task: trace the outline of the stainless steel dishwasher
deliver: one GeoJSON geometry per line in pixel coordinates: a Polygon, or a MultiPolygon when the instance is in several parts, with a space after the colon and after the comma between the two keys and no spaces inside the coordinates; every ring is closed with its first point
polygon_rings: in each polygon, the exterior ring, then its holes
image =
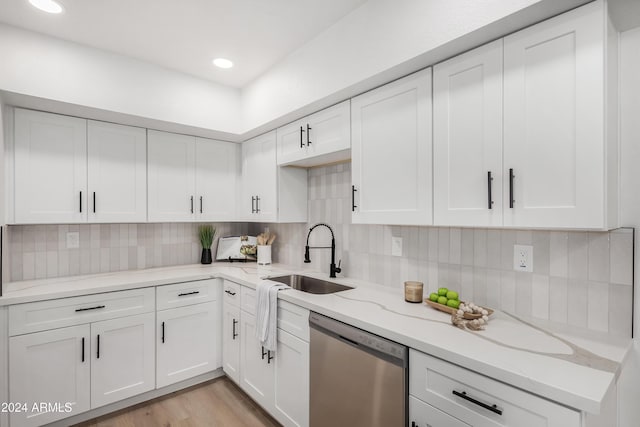
{"type": "Polygon", "coordinates": [[[407,425],[408,363],[408,351],[407,347],[319,314],[312,312],[309,319],[310,325],[310,427],[362,426],[373,427],[399,427],[407,425]]]}

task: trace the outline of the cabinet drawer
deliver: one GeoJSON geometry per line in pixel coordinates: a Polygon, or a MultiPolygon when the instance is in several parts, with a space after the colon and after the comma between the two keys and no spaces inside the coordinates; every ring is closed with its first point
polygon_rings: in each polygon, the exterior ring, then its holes
{"type": "Polygon", "coordinates": [[[153,287],[138,289],[43,301],[13,305],[9,307],[9,330],[11,336],[51,329],[70,326],[137,314],[155,311],[155,291],[153,287]]]}
{"type": "Polygon", "coordinates": [[[229,304],[236,307],[240,307],[241,289],[241,285],[227,280],[225,279],[223,289],[223,297],[224,303],[229,304]]]}
{"type": "Polygon", "coordinates": [[[254,315],[256,314],[256,307],[257,297],[256,290],[241,285],[241,308],[242,310],[254,315]]]}
{"type": "Polygon", "coordinates": [[[413,396],[409,396],[409,414],[410,426],[415,427],[468,427],[469,425],[437,409],[432,406],[421,401],[413,396]]]}
{"type": "Polygon", "coordinates": [[[309,310],[303,308],[283,300],[278,300],[277,327],[305,341],[309,342],[309,310]]]}
{"type": "Polygon", "coordinates": [[[435,407],[449,414],[455,414],[456,418],[475,427],[498,426],[540,427],[545,426],[580,426],[580,413],[542,398],[431,356],[412,350],[410,350],[410,394],[435,407]]]}
{"type": "Polygon", "coordinates": [[[157,310],[161,310],[212,301],[218,300],[218,294],[220,286],[219,279],[204,280],[188,282],[159,286],[156,288],[157,310]]]}

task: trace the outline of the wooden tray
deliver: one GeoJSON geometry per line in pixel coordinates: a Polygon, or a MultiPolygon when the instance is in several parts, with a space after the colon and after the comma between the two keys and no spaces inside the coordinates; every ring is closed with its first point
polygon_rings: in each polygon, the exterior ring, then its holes
{"type": "MultiPolygon", "coordinates": [[[[450,314],[456,313],[458,309],[443,305],[432,301],[428,298],[425,298],[425,303],[433,308],[444,312],[450,314]]],[[[464,313],[463,318],[471,320],[480,318],[483,316],[480,314],[464,313]]],[[[488,316],[492,315],[495,310],[489,309],[491,308],[481,307],[488,311],[488,316]]],[[[462,300],[461,303],[465,303],[462,300]]]]}

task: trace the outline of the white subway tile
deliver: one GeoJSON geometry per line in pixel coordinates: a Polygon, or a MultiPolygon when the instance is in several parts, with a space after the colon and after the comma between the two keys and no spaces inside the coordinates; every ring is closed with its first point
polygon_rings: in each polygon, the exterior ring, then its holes
{"type": "Polygon", "coordinates": [[[560,323],[567,323],[568,301],[568,281],[566,278],[552,277],[550,278],[549,295],[549,314],[550,320],[560,323]]]}
{"type": "MultiPolygon", "coordinates": [[[[466,301],[475,302],[474,289],[474,276],[473,267],[463,265],[461,268],[461,284],[459,290],[459,296],[461,300],[466,301]]],[[[476,304],[480,304],[478,301],[476,304]]]]}
{"type": "Polygon", "coordinates": [[[500,232],[501,236],[501,255],[500,268],[506,271],[513,271],[514,247],[516,240],[516,232],[512,230],[503,230],[500,232]]]}
{"type": "Polygon", "coordinates": [[[61,277],[70,275],[69,274],[69,253],[67,250],[63,250],[58,252],[58,273],[61,277]]]}
{"type": "Polygon", "coordinates": [[[569,279],[568,284],[568,299],[567,322],[568,324],[579,327],[587,327],[587,316],[588,294],[588,284],[586,281],[579,279],[569,279]]]}
{"type": "MultiPolygon", "coordinates": [[[[557,232],[555,231],[550,233],[550,263],[549,270],[550,276],[565,278],[568,276],[568,232],[557,232]]],[[[535,265],[535,258],[534,263],[535,265]]]]}
{"type": "Polygon", "coordinates": [[[58,252],[55,250],[51,250],[46,252],[46,278],[52,278],[57,277],[59,273],[58,266],[58,252]]]}
{"type": "Polygon", "coordinates": [[[633,285],[633,235],[631,229],[621,229],[610,232],[610,282],[616,284],[629,285],[633,285]]]}
{"type": "Polygon", "coordinates": [[[547,320],[549,319],[550,284],[548,276],[544,275],[534,274],[532,281],[532,316],[536,318],[547,320]]]}
{"type": "Polygon", "coordinates": [[[461,230],[458,228],[450,228],[449,233],[450,238],[449,241],[449,255],[448,262],[451,264],[461,264],[461,245],[462,244],[461,237],[461,230]]]}
{"type": "Polygon", "coordinates": [[[550,234],[546,231],[535,231],[532,236],[533,254],[533,272],[539,275],[550,275],[550,234]]]}
{"type": "Polygon", "coordinates": [[[609,314],[608,330],[610,334],[631,338],[632,332],[633,303],[632,287],[625,285],[609,284],[609,296],[608,300],[609,310],[609,314]]]}
{"type": "Polygon", "coordinates": [[[516,299],[515,303],[516,307],[515,311],[518,315],[526,317],[532,317],[532,285],[533,275],[532,273],[516,272],[516,299]]]}
{"type": "Polygon", "coordinates": [[[443,263],[448,263],[449,261],[450,237],[449,228],[438,228],[438,262],[443,263]]]}
{"type": "Polygon", "coordinates": [[[506,312],[511,313],[516,313],[516,287],[515,272],[509,271],[502,271],[500,284],[501,288],[500,309],[506,312]]]}
{"type": "Polygon", "coordinates": [[[588,236],[586,232],[570,232],[568,238],[568,277],[571,279],[575,279],[588,280],[588,236]]]}
{"type": "Polygon", "coordinates": [[[592,330],[607,332],[608,328],[609,302],[608,304],[609,290],[608,285],[605,283],[591,281],[588,285],[588,306],[587,311],[588,315],[587,320],[587,327],[592,330]]]}
{"type": "Polygon", "coordinates": [[[428,230],[428,242],[429,246],[428,251],[428,260],[432,262],[438,262],[439,246],[439,228],[429,227],[428,230]]]}
{"type": "Polygon", "coordinates": [[[609,233],[605,232],[592,232],[588,234],[588,277],[590,281],[608,282],[610,276],[609,267],[610,254],[609,241],[609,233]]]}
{"type": "Polygon", "coordinates": [[[35,278],[35,252],[24,252],[23,254],[22,269],[23,267],[22,276],[22,280],[31,280],[35,278]]]}
{"type": "Polygon", "coordinates": [[[479,267],[487,267],[487,230],[483,229],[475,229],[474,232],[473,242],[473,246],[474,266],[479,267]]]}
{"type": "Polygon", "coordinates": [[[487,267],[491,269],[502,269],[501,259],[502,255],[501,248],[501,235],[500,231],[496,230],[487,230],[487,244],[486,251],[487,267]]]}
{"type": "Polygon", "coordinates": [[[501,273],[499,270],[491,269],[486,269],[486,303],[490,308],[499,309],[501,308],[501,273]]]}
{"type": "Polygon", "coordinates": [[[461,257],[460,261],[462,265],[469,266],[474,266],[474,229],[462,229],[461,240],[461,257]]]}

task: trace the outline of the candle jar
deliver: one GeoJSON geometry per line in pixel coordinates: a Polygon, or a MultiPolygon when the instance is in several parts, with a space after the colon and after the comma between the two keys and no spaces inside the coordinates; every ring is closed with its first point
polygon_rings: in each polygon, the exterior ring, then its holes
{"type": "Polygon", "coordinates": [[[416,281],[405,281],[404,283],[405,301],[413,303],[421,303],[423,298],[423,283],[416,281]]]}

